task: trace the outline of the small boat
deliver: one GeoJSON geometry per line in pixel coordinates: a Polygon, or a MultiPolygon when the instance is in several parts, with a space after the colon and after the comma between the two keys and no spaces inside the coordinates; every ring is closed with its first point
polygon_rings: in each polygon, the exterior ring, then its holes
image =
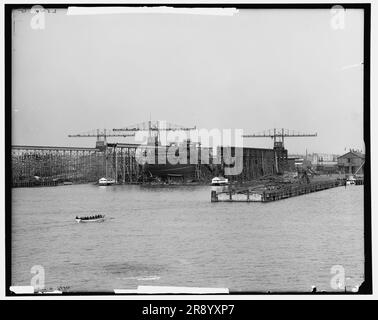
{"type": "Polygon", "coordinates": [[[216,186],[224,186],[229,184],[228,179],[223,177],[216,177],[212,179],[212,181],[211,185],[216,186]]]}
{"type": "Polygon", "coordinates": [[[106,178],[105,177],[100,179],[99,178],[98,184],[101,186],[106,186],[113,185],[115,184],[115,180],[114,179],[106,178]]]}
{"type": "Polygon", "coordinates": [[[97,222],[101,222],[105,220],[105,215],[95,215],[93,216],[77,217],[75,218],[76,222],[80,223],[97,222]]]}
{"type": "Polygon", "coordinates": [[[354,185],[356,184],[355,180],[356,181],[355,177],[352,175],[351,175],[347,177],[346,181],[346,185],[354,185]]]}

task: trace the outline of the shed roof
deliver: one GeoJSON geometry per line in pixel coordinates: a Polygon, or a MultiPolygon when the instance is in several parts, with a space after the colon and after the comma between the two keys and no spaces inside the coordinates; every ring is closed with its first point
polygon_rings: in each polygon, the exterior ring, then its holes
{"type": "Polygon", "coordinates": [[[349,152],[345,154],[340,156],[339,158],[338,156],[338,159],[342,158],[351,157],[357,157],[363,159],[365,159],[365,155],[359,152],[355,151],[349,151],[349,152]]]}

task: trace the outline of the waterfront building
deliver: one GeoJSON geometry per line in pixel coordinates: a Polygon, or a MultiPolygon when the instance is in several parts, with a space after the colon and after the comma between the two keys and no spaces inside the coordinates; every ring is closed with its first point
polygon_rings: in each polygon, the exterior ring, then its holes
{"type": "Polygon", "coordinates": [[[365,155],[358,151],[354,150],[350,150],[349,152],[337,158],[338,167],[341,172],[347,174],[363,174],[364,172],[365,155]]]}

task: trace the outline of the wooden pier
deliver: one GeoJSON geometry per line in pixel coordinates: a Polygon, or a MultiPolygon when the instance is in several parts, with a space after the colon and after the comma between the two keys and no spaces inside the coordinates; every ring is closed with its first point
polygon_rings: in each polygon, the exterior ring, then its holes
{"type": "Polygon", "coordinates": [[[345,185],[344,181],[336,178],[335,180],[319,181],[307,183],[297,183],[283,184],[259,186],[238,188],[230,186],[225,188],[216,190],[212,189],[211,194],[211,202],[268,202],[275,201],[324,190],[345,185]]]}
{"type": "Polygon", "coordinates": [[[364,185],[364,179],[363,178],[359,178],[355,180],[355,185],[364,185]]]}

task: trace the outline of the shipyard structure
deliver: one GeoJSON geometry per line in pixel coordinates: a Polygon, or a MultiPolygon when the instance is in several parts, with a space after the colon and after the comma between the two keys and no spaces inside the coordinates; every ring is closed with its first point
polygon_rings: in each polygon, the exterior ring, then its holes
{"type": "Polygon", "coordinates": [[[102,177],[112,177],[120,184],[127,184],[157,182],[170,183],[209,183],[214,176],[225,176],[231,181],[238,181],[243,182],[253,180],[268,175],[282,174],[287,169],[287,150],[282,148],[265,149],[261,148],[242,148],[238,150],[231,148],[231,160],[226,158],[223,147],[219,147],[216,156],[206,148],[197,147],[198,155],[195,162],[190,157],[193,152],[187,152],[188,161],[175,164],[168,161],[161,161],[164,153],[169,156],[169,147],[145,147],[147,153],[155,153],[156,159],[155,163],[147,163],[141,164],[138,158],[141,148],[135,144],[112,144],[108,143],[106,147],[96,148],[90,148],[39,146],[12,146],[12,187],[25,187],[43,185],[53,185],[77,183],[95,183],[102,177]],[[233,169],[237,163],[242,166],[229,174],[227,169],[233,169]],[[209,154],[205,161],[203,154],[209,154]]]}
{"type": "Polygon", "coordinates": [[[242,183],[269,176],[280,175],[290,169],[288,158],[288,153],[284,146],[284,140],[288,137],[311,137],[317,134],[303,134],[281,129],[274,129],[254,134],[244,135],[240,138],[271,138],[273,142],[273,148],[234,147],[226,147],[219,143],[213,147],[206,147],[201,142],[202,135],[196,140],[190,138],[168,143],[165,137],[169,133],[175,135],[178,131],[181,137],[186,135],[192,137],[189,133],[196,131],[196,127],[185,127],[158,121],[149,121],[117,129],[99,130],[69,135],[73,138],[96,138],[95,147],[91,148],[12,145],[12,187],[20,187],[82,183],[96,183],[100,179],[118,184],[163,183],[195,183],[204,184],[208,183],[215,177],[223,176],[231,182],[238,182],[242,183]],[[143,143],[110,143],[108,139],[132,137],[137,141],[136,136],[141,134],[146,138],[143,143]]]}

